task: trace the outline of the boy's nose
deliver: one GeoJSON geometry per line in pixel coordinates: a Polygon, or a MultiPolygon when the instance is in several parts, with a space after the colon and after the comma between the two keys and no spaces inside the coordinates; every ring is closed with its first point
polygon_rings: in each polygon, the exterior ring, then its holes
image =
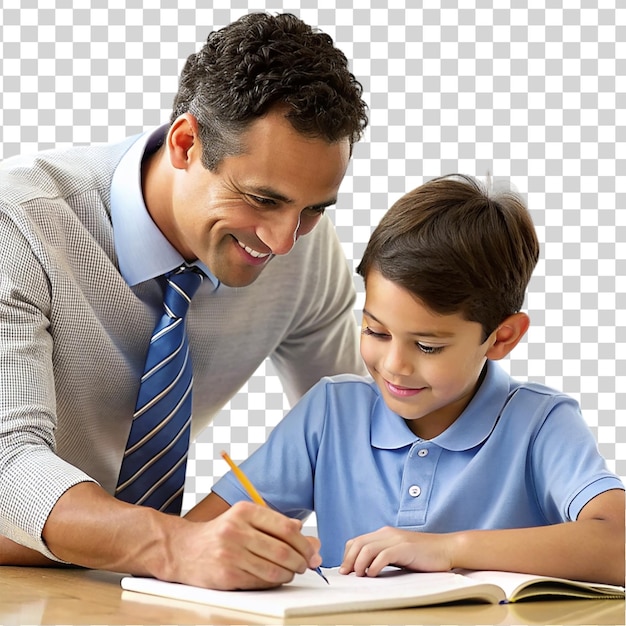
{"type": "Polygon", "coordinates": [[[405,351],[399,347],[390,346],[388,351],[385,356],[384,362],[384,366],[387,372],[394,375],[401,375],[405,376],[413,373],[413,366],[411,361],[405,351]]]}

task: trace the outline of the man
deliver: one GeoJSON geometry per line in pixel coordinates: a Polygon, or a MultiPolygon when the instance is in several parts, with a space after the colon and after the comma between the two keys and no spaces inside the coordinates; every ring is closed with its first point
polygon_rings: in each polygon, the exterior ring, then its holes
{"type": "Polygon", "coordinates": [[[354,145],[368,122],[360,85],[348,70],[346,58],[325,34],[316,32],[292,15],[251,14],[210,35],[204,48],[186,61],[169,126],[116,145],[43,153],[30,162],[20,159],[3,163],[0,185],[0,564],[66,563],[138,574],[216,588],[273,587],[320,563],[315,544],[302,537],[299,523],[243,504],[211,523],[195,523],[179,517],[182,486],[153,506],[151,499],[185,464],[188,439],[203,429],[268,355],[272,358],[292,402],[323,375],[361,370],[352,311],[354,295],[350,273],[324,209],[334,203],[354,145]],[[180,330],[179,344],[152,371],[182,358],[180,374],[141,407],[152,349],[170,322],[180,330]],[[127,459],[147,440],[180,420],[185,407],[190,416],[167,447],[144,458],[140,469],[126,470],[127,459]],[[135,440],[135,429],[184,375],[187,387],[172,411],[135,440]],[[181,444],[185,451],[161,478],[156,469],[181,444]],[[153,479],[140,496],[131,493],[137,477],[153,479]],[[193,276],[195,295],[178,283],[177,274],[193,276]],[[185,304],[183,313],[174,311],[168,292],[185,304]]]}

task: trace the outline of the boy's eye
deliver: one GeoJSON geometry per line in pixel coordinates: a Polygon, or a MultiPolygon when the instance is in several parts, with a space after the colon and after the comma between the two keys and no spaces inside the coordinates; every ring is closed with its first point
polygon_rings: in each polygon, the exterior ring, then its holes
{"type": "Polygon", "coordinates": [[[376,338],[383,339],[387,337],[388,337],[388,335],[383,333],[377,333],[367,326],[365,326],[362,330],[362,334],[376,338]]]}
{"type": "Polygon", "coordinates": [[[435,354],[440,352],[443,350],[443,346],[431,346],[423,344],[419,342],[416,342],[417,347],[423,352],[426,354],[435,354]]]}
{"type": "MultiPolygon", "coordinates": [[[[445,346],[433,346],[421,343],[422,342],[415,342],[415,344],[422,353],[427,354],[435,354],[439,353],[443,350],[445,346]]],[[[362,334],[376,338],[374,339],[384,340],[388,339],[390,335],[386,333],[381,333],[373,331],[370,327],[364,326],[362,329],[362,334]]]]}

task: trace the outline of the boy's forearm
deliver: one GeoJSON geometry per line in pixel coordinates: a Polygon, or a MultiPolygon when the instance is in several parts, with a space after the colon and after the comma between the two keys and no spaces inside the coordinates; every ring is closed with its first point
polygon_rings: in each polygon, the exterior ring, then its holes
{"type": "Polygon", "coordinates": [[[202,522],[209,521],[216,518],[230,508],[230,504],[229,504],[219,496],[213,492],[211,492],[185,515],[185,519],[191,521],[197,521],[202,522]]]}
{"type": "Polygon", "coordinates": [[[613,584],[624,585],[625,576],[624,529],[614,524],[592,519],[541,527],[499,530],[482,530],[453,533],[450,537],[453,542],[453,567],[481,570],[495,570],[512,571],[613,584]]]}

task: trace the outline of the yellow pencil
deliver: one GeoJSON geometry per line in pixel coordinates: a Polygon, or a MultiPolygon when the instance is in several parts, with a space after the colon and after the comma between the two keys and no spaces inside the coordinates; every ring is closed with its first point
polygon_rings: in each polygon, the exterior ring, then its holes
{"type": "Polygon", "coordinates": [[[243,472],[232,460],[226,452],[222,450],[221,455],[228,464],[240,482],[254,502],[264,507],[268,507],[267,503],[265,502],[251,482],[243,472]]]}
{"type": "MultiPolygon", "coordinates": [[[[259,505],[269,508],[266,502],[261,496],[248,478],[240,468],[236,465],[225,451],[221,451],[221,455],[230,467],[237,478],[253,501],[259,505]]],[[[318,567],[314,570],[329,584],[328,580],[322,572],[320,567],[318,567]]]]}

